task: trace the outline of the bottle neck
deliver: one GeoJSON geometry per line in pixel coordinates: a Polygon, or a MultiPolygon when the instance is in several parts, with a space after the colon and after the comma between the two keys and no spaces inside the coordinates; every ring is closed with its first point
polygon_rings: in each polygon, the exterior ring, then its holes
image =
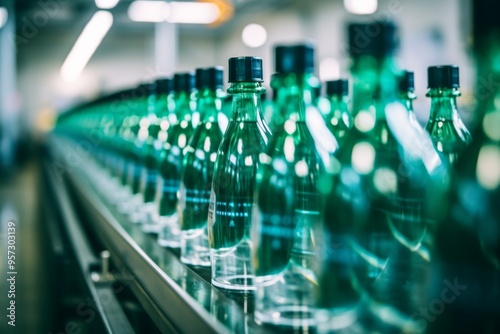
{"type": "Polygon", "coordinates": [[[461,94],[458,88],[446,88],[444,89],[436,88],[430,90],[426,95],[431,98],[431,109],[430,114],[429,121],[444,121],[451,120],[449,121],[457,120],[459,117],[456,99],[456,97],[461,95],[461,94]]]}
{"type": "Polygon", "coordinates": [[[217,121],[218,114],[222,109],[222,90],[217,90],[217,91],[209,89],[204,89],[199,92],[198,101],[198,110],[200,113],[200,120],[202,123],[209,122],[213,122],[217,121]]]}
{"type": "Polygon", "coordinates": [[[380,59],[370,56],[362,56],[355,59],[351,68],[353,79],[353,116],[356,117],[360,111],[368,112],[378,119],[385,119],[385,114],[383,106],[391,102],[398,100],[398,91],[397,87],[398,79],[398,69],[395,57],[390,56],[380,59]]]}
{"type": "Polygon", "coordinates": [[[232,83],[228,90],[229,94],[233,95],[232,110],[232,121],[244,122],[246,121],[253,122],[262,120],[261,109],[262,111],[261,102],[261,95],[265,90],[261,83],[255,82],[241,82],[237,83],[232,83]]]}
{"type": "Polygon", "coordinates": [[[332,94],[334,95],[327,96],[330,105],[329,112],[329,116],[331,117],[342,116],[340,115],[334,115],[334,113],[349,114],[349,97],[346,95],[342,95],[332,94]]]}
{"type": "Polygon", "coordinates": [[[413,102],[416,98],[416,94],[412,91],[407,91],[405,92],[400,92],[400,100],[405,106],[409,114],[414,114],[413,106],[413,102]]]}
{"type": "Polygon", "coordinates": [[[319,86],[319,82],[315,76],[311,73],[302,73],[300,74],[291,73],[287,74],[277,75],[272,83],[277,94],[275,104],[277,107],[278,114],[283,122],[289,119],[296,121],[300,121],[305,122],[306,118],[305,113],[306,107],[314,103],[313,102],[315,95],[315,90],[319,86]]]}
{"type": "Polygon", "coordinates": [[[187,121],[191,121],[192,114],[191,103],[191,94],[186,92],[177,92],[175,95],[175,113],[178,121],[180,122],[184,120],[187,121]]]}
{"type": "Polygon", "coordinates": [[[150,95],[146,97],[146,110],[148,115],[151,115],[156,116],[156,102],[157,98],[156,94],[150,94],[150,95]]]}

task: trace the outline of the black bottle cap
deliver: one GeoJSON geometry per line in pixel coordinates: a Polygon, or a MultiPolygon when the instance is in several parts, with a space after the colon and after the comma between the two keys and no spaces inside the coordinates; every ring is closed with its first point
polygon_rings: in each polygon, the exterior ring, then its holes
{"type": "Polygon", "coordinates": [[[338,79],[340,80],[327,81],[326,84],[326,94],[329,96],[336,95],[340,96],[344,96],[348,95],[348,80],[346,79],[338,79]]]}
{"type": "Polygon", "coordinates": [[[263,82],[263,76],[262,59],[258,57],[234,57],[229,59],[229,83],[244,82],[263,82]]]}
{"type": "Polygon", "coordinates": [[[393,22],[372,22],[370,23],[356,23],[348,25],[348,30],[349,52],[352,58],[368,55],[378,58],[394,54],[399,45],[398,28],[393,22]]]}
{"type": "Polygon", "coordinates": [[[401,74],[399,80],[399,88],[400,92],[413,92],[415,87],[414,82],[414,73],[415,72],[403,70],[401,74]]]}
{"type": "Polygon", "coordinates": [[[152,81],[154,82],[151,82],[144,84],[144,86],[146,90],[146,94],[147,96],[154,95],[156,93],[157,87],[156,81],[152,81]]]}
{"type": "Polygon", "coordinates": [[[218,67],[213,67],[201,69],[196,69],[196,88],[199,90],[206,88],[213,90],[215,90],[223,88],[223,67],[217,66],[218,67]]]}
{"type": "Polygon", "coordinates": [[[137,86],[133,91],[131,95],[132,98],[135,99],[142,98],[146,97],[155,92],[156,88],[156,84],[150,83],[142,83],[137,86]]]}
{"type": "Polygon", "coordinates": [[[428,88],[459,88],[459,67],[455,65],[445,65],[443,66],[432,66],[428,68],[428,88]]]}
{"type": "Polygon", "coordinates": [[[194,72],[190,71],[190,72],[181,73],[177,73],[175,74],[173,79],[174,83],[174,91],[177,92],[182,92],[191,93],[195,88],[195,76],[194,72]]]}
{"type": "Polygon", "coordinates": [[[171,78],[160,78],[162,79],[157,79],[156,82],[157,85],[156,90],[157,94],[170,94],[174,89],[173,83],[173,79],[171,78]]]}
{"type": "Polygon", "coordinates": [[[202,83],[204,80],[204,78],[202,78],[204,74],[203,73],[205,72],[205,68],[197,68],[195,71],[195,85],[197,90],[199,90],[203,88],[202,83]]]}
{"type": "Polygon", "coordinates": [[[300,44],[298,45],[292,45],[288,46],[280,45],[275,47],[275,70],[279,73],[310,73],[314,72],[314,47],[310,44],[300,44]]]}

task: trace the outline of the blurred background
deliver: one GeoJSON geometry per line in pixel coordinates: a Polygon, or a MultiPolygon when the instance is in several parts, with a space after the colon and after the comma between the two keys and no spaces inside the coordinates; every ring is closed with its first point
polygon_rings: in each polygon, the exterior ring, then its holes
{"type": "Polygon", "coordinates": [[[269,78],[273,71],[272,50],[276,43],[311,41],[316,45],[317,73],[323,81],[348,75],[348,61],[346,51],[346,23],[357,21],[394,20],[400,28],[401,46],[399,54],[402,66],[415,72],[418,99],[414,108],[422,120],[426,120],[429,102],[424,97],[426,90],[426,68],[431,65],[452,63],[460,66],[462,91],[462,105],[466,105],[471,101],[474,79],[472,61],[469,48],[472,23],[471,0],[263,0],[202,0],[194,3],[208,5],[192,9],[175,9],[175,3],[162,9],[163,1],[97,0],[2,0],[0,21],[1,79],[1,95],[2,143],[21,131],[42,132],[50,128],[54,115],[77,103],[119,89],[129,87],[153,78],[205,66],[226,65],[228,57],[240,55],[254,55],[264,58],[265,78],[269,78]],[[85,55],[77,55],[71,64],[78,73],[66,77],[62,67],[79,37],[93,17],[96,19],[93,29],[82,42],[85,55]],[[103,14],[110,14],[94,17],[99,10],[103,14]],[[189,22],[211,22],[206,24],[189,22]]]}
{"type": "MultiPolygon", "coordinates": [[[[274,44],[310,41],[316,45],[317,74],[322,81],[349,76],[349,61],[347,55],[347,23],[392,20],[399,26],[401,41],[399,56],[402,67],[415,72],[416,91],[418,98],[413,106],[422,124],[427,120],[430,102],[425,97],[428,65],[455,64],[460,66],[462,96],[459,101],[463,118],[468,122],[473,105],[475,70],[471,51],[472,35],[472,0],[204,0],[185,2],[109,0],[0,0],[0,215],[1,219],[0,240],[5,241],[4,225],[9,219],[18,221],[19,265],[21,274],[18,282],[21,293],[19,302],[22,308],[20,333],[39,332],[47,320],[43,311],[48,292],[41,289],[45,267],[40,251],[44,247],[42,238],[36,237],[40,227],[35,223],[39,204],[37,200],[37,165],[31,159],[37,151],[32,148],[51,129],[58,114],[77,104],[123,88],[133,87],[142,82],[196,68],[217,65],[226,66],[228,57],[244,55],[261,56],[264,61],[264,76],[267,85],[274,66],[272,57],[274,44]]],[[[5,296],[3,275],[0,300],[5,296]]],[[[2,255],[0,267],[6,264],[2,255]]]]}

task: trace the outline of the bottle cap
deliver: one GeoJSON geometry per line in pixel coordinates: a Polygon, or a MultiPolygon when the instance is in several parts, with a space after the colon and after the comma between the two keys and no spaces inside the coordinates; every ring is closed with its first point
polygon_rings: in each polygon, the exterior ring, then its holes
{"type": "Polygon", "coordinates": [[[234,57],[229,59],[229,83],[244,82],[263,82],[263,78],[262,59],[258,57],[234,57]]]}
{"type": "Polygon", "coordinates": [[[145,84],[146,91],[148,96],[150,95],[154,95],[156,93],[157,85],[156,81],[154,81],[145,84]]]}
{"type": "Polygon", "coordinates": [[[378,58],[382,58],[386,56],[394,54],[399,45],[398,28],[393,22],[372,22],[370,23],[361,23],[349,24],[348,29],[349,53],[352,58],[356,58],[361,56],[368,55],[378,58]]]}
{"type": "Polygon", "coordinates": [[[143,98],[155,93],[156,88],[156,84],[154,83],[142,83],[137,86],[133,91],[131,95],[133,96],[130,96],[134,99],[143,98]]]}
{"type": "Polygon", "coordinates": [[[445,65],[443,66],[432,66],[428,68],[428,88],[459,88],[459,67],[455,65],[445,65]]]}
{"type": "Polygon", "coordinates": [[[314,47],[310,44],[300,44],[298,45],[292,45],[288,46],[280,45],[275,47],[275,70],[279,73],[310,73],[314,72],[314,47]]]}
{"type": "Polygon", "coordinates": [[[195,71],[195,85],[197,90],[200,90],[205,87],[201,85],[204,80],[204,78],[201,78],[204,76],[205,68],[197,68],[195,71]]]}
{"type": "Polygon", "coordinates": [[[171,78],[162,78],[156,80],[157,88],[156,86],[156,91],[158,95],[163,94],[170,94],[174,89],[173,83],[173,79],[171,78]]]}
{"type": "Polygon", "coordinates": [[[174,83],[174,91],[177,92],[182,92],[191,93],[195,88],[195,76],[194,72],[190,71],[190,72],[181,73],[177,73],[175,74],[173,79],[174,83]]]}
{"type": "Polygon", "coordinates": [[[215,90],[223,88],[223,67],[217,66],[218,67],[213,67],[201,69],[196,69],[196,88],[199,90],[206,88],[213,90],[215,90]]]}
{"type": "Polygon", "coordinates": [[[399,80],[399,88],[400,92],[413,92],[415,87],[414,82],[414,73],[415,72],[403,70],[401,74],[399,80]]]}
{"type": "Polygon", "coordinates": [[[346,79],[338,79],[340,80],[328,81],[326,83],[326,94],[329,96],[336,95],[340,96],[344,96],[348,95],[348,80],[346,79]]]}

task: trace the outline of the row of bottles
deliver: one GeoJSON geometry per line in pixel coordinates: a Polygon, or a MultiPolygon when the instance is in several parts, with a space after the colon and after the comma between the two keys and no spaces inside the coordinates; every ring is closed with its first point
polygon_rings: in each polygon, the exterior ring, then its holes
{"type": "Polygon", "coordinates": [[[498,314],[499,273],[500,215],[493,203],[498,197],[500,164],[498,102],[489,95],[488,111],[473,140],[459,116],[456,98],[460,95],[458,66],[429,66],[427,96],[431,98],[430,118],[424,129],[419,123],[411,106],[415,95],[413,72],[399,70],[396,60],[397,30],[392,23],[351,24],[349,28],[353,100],[349,101],[349,81],[342,79],[325,83],[326,97],[319,97],[320,83],[314,74],[314,48],[309,44],[275,47],[275,73],[271,80],[273,100],[264,102],[262,59],[255,57],[231,57],[228,64],[229,96],[223,91],[223,68],[215,67],[184,73],[112,95],[80,107],[60,117],[55,133],[69,137],[77,144],[97,130],[104,140],[94,147],[96,160],[107,174],[98,180],[111,202],[147,233],[157,234],[160,246],[181,249],[181,261],[192,266],[211,266],[211,284],[225,290],[255,293],[255,318],[259,323],[314,328],[323,333],[403,332],[408,333],[439,332],[458,328],[452,322],[455,316],[480,313],[486,320],[484,332],[494,332],[493,316],[498,314]],[[380,31],[361,47],[357,46],[357,31],[380,31]],[[465,288],[490,301],[485,309],[465,288]],[[474,181],[463,181],[464,169],[474,181]],[[445,290],[455,293],[452,305],[445,290]]]}

